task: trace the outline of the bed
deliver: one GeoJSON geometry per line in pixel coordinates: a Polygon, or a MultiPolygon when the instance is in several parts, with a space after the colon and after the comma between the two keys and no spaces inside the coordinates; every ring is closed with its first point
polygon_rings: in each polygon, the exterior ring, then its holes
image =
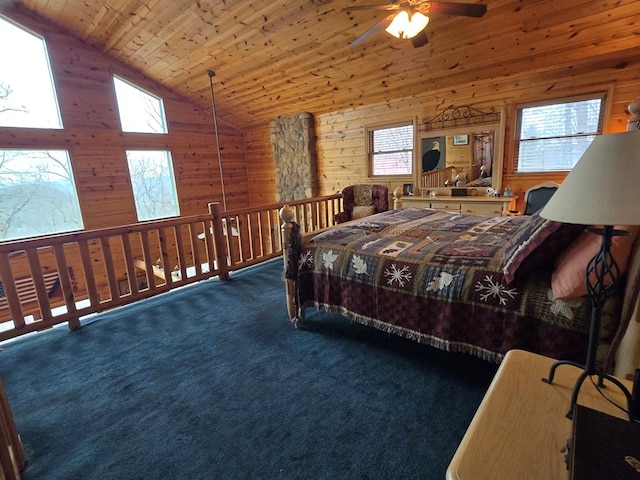
{"type": "MultiPolygon", "coordinates": [[[[290,318],[297,327],[303,324],[306,307],[342,314],[349,319],[448,351],[464,352],[499,363],[508,350],[518,348],[553,357],[581,362],[585,357],[591,308],[589,297],[554,298],[551,279],[557,257],[573,247],[584,233],[584,226],[557,223],[538,216],[489,217],[418,208],[404,208],[384,212],[303,238],[294,222],[283,214],[286,241],[285,270],[290,318]]],[[[613,367],[615,351],[633,312],[638,293],[637,241],[630,240],[634,247],[628,258],[632,274],[618,294],[608,299],[604,310],[598,360],[609,371],[613,367]]]]}

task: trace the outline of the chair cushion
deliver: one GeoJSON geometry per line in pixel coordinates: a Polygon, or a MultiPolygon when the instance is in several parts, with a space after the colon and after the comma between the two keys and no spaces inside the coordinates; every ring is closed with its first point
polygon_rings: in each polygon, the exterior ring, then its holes
{"type": "Polygon", "coordinates": [[[526,204],[524,211],[524,215],[530,215],[541,210],[545,206],[556,191],[558,187],[552,186],[548,187],[540,187],[538,188],[534,187],[527,192],[525,199],[526,204]]]}
{"type": "Polygon", "coordinates": [[[359,206],[357,205],[353,207],[352,215],[352,219],[357,219],[365,217],[371,215],[375,213],[375,207],[371,205],[369,206],[359,206]]]}

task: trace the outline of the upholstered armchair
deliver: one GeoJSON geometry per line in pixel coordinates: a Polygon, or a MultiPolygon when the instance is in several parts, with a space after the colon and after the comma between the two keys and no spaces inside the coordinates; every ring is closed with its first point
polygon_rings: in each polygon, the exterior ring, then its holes
{"type": "Polygon", "coordinates": [[[335,215],[335,223],[340,223],[389,210],[389,199],[388,188],[386,185],[374,184],[359,184],[346,187],[342,190],[343,202],[343,211],[335,215]]]}

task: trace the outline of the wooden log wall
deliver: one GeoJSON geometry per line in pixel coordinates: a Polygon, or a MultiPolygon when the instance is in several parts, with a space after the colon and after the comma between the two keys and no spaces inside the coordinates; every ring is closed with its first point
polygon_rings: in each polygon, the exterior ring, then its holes
{"type": "MultiPolygon", "coordinates": [[[[180,212],[183,216],[207,213],[207,203],[221,200],[221,185],[213,123],[212,109],[202,109],[130,68],[109,58],[90,45],[78,41],[34,15],[14,10],[9,17],[44,37],[48,50],[64,126],[64,130],[20,129],[0,128],[0,148],[64,148],[69,149],[86,229],[109,227],[137,221],[132,191],[127,172],[125,149],[167,149],[171,151],[178,193],[180,212]],[[168,127],[168,135],[121,133],[112,77],[115,73],[163,99],[168,127]]],[[[249,196],[243,137],[242,132],[218,119],[219,134],[228,209],[248,206],[249,196]]]]}
{"type": "MultiPolygon", "coordinates": [[[[109,58],[88,44],[77,40],[33,14],[8,7],[3,13],[43,36],[48,46],[65,129],[59,131],[0,128],[0,147],[5,148],[66,148],[70,151],[86,229],[99,228],[135,222],[135,209],[124,153],[125,148],[168,148],[172,151],[181,215],[204,214],[208,202],[221,200],[221,188],[211,110],[191,103],[131,68],[109,58]],[[168,135],[121,134],[111,75],[117,74],[163,98],[169,127],[168,135]]],[[[412,84],[424,78],[424,91],[411,96],[328,112],[314,112],[317,141],[319,193],[325,195],[341,191],[346,185],[368,181],[365,148],[367,126],[433,117],[449,105],[471,105],[482,110],[493,108],[504,111],[506,128],[503,138],[505,158],[501,185],[508,185],[522,199],[527,188],[545,180],[562,181],[558,175],[515,174],[513,170],[515,113],[517,104],[600,90],[608,90],[609,116],[606,125],[606,132],[624,131],[627,117],[626,106],[640,94],[640,50],[630,44],[626,49],[610,54],[594,45],[592,57],[563,55],[553,59],[558,66],[548,67],[546,63],[528,62],[528,72],[512,74],[508,63],[496,66],[496,49],[487,52],[486,58],[491,61],[492,80],[470,80],[453,88],[441,88],[442,82],[431,81],[425,71],[406,72],[406,82],[412,84]]],[[[219,119],[221,147],[228,210],[272,203],[275,197],[275,176],[268,121],[257,127],[232,126],[219,119]]],[[[384,83],[385,71],[367,72],[384,83]]],[[[482,59],[475,54],[472,61],[480,68],[482,59]]],[[[405,181],[389,183],[391,191],[405,181]]],[[[519,44],[509,48],[505,42],[505,48],[523,49],[519,44]]],[[[520,61],[518,71],[524,69],[520,61]]]]}
{"type": "MultiPolygon", "coordinates": [[[[5,9],[3,13],[45,39],[48,50],[64,128],[60,130],[0,128],[0,148],[65,149],[69,151],[84,222],[85,229],[107,228],[137,222],[135,205],[127,167],[125,149],[145,149],[170,150],[173,164],[181,216],[207,214],[209,202],[222,201],[222,191],[214,130],[212,109],[202,109],[130,68],[107,57],[90,45],[76,40],[33,14],[5,9]],[[114,73],[163,99],[168,127],[168,135],[121,133],[112,77],[114,73]]],[[[228,209],[249,207],[249,192],[242,131],[217,119],[228,209]]],[[[91,252],[95,268],[95,281],[100,291],[108,295],[108,280],[99,267],[102,260],[100,247],[91,252]]],[[[123,267],[116,273],[119,278],[127,278],[123,259],[115,258],[114,263],[123,267]]],[[[55,268],[49,255],[42,255],[43,268],[55,268]]],[[[79,272],[80,259],[70,255],[69,264],[79,272]]]]}
{"type": "MultiPolygon", "coordinates": [[[[605,58],[601,56],[592,62],[580,62],[542,71],[534,70],[526,74],[499,77],[488,81],[469,83],[456,88],[426,91],[422,94],[396,100],[322,114],[315,116],[317,140],[319,195],[325,195],[341,191],[347,185],[369,181],[366,174],[366,141],[365,132],[367,126],[433,117],[448,106],[470,105],[485,111],[492,107],[505,112],[504,157],[501,185],[508,186],[519,196],[517,208],[522,208],[523,193],[530,187],[545,181],[561,182],[564,176],[560,174],[518,174],[514,172],[514,146],[516,108],[518,104],[559,98],[596,91],[607,91],[609,110],[605,125],[605,133],[625,131],[628,118],[627,106],[640,95],[640,50],[634,49],[605,58]]],[[[247,150],[247,162],[254,167],[251,180],[251,191],[271,192],[271,165],[262,157],[258,159],[254,152],[265,152],[268,146],[257,145],[263,139],[267,140],[266,127],[245,132],[245,138],[252,138],[252,148],[247,150]]],[[[391,191],[404,182],[388,183],[391,191]]]]}

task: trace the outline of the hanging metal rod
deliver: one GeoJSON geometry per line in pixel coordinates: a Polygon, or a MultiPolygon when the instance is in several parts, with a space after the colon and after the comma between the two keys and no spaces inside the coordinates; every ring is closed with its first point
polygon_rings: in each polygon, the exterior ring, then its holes
{"type": "Polygon", "coordinates": [[[224,211],[227,211],[226,197],[224,181],[222,162],[219,138],[217,118],[216,108],[214,95],[213,82],[213,78],[216,74],[211,70],[207,70],[207,74],[210,80],[210,87],[213,117],[214,129],[219,168],[220,173],[222,196],[224,211]]]}

